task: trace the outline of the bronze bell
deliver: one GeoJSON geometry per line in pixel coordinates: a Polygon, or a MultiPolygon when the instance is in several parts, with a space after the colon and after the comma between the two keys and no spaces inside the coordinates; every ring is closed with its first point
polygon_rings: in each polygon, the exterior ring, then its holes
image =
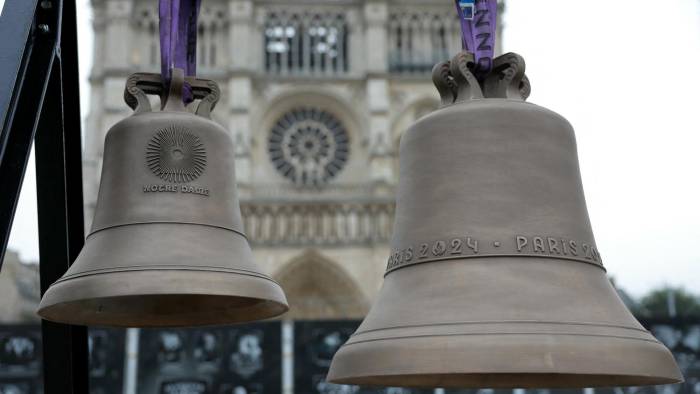
{"type": "Polygon", "coordinates": [[[66,274],[49,288],[40,303],[38,314],[44,319],[71,324],[134,327],[217,325],[250,321],[273,317],[288,311],[286,298],[280,286],[257,268],[243,229],[234,174],[234,146],[228,132],[210,119],[210,113],[219,98],[219,88],[213,81],[183,77],[182,70],[174,69],[169,93],[163,95],[160,74],[134,74],[126,81],[125,100],[136,112],[111,128],[106,137],[102,176],[93,225],[82,252],[66,274]],[[186,108],[181,100],[184,82],[189,84],[195,99],[201,99],[186,108]],[[162,94],[163,111],[153,112],[146,94],[162,94]]]}
{"type": "Polygon", "coordinates": [[[443,107],[417,121],[402,138],[400,149],[400,176],[392,249],[382,289],[366,319],[334,358],[327,378],[335,383],[375,386],[493,388],[570,388],[665,384],[682,382],[682,376],[670,352],[635,320],[608,280],[592,232],[583,193],[573,128],[563,117],[544,108],[524,102],[530,91],[522,57],[510,53],[495,59],[493,72],[479,83],[472,73],[473,57],[464,51],[449,62],[435,66],[433,78],[442,98],[443,107]]]}

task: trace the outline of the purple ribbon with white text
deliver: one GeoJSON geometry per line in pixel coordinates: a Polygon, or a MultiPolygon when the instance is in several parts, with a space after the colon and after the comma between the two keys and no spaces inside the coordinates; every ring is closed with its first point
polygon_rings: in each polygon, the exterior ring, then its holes
{"type": "Polygon", "coordinates": [[[495,48],[496,38],[497,17],[498,7],[497,0],[455,0],[458,14],[460,19],[462,31],[462,42],[464,50],[473,53],[475,57],[476,66],[474,73],[477,78],[481,79],[491,71],[495,48]]]}
{"type": "MultiPolygon", "coordinates": [[[[185,76],[196,76],[197,20],[199,13],[201,0],[159,0],[161,63],[161,72],[166,89],[170,88],[171,68],[180,68],[184,70],[185,76]]],[[[186,85],[183,95],[184,102],[191,102],[193,98],[190,87],[186,85]]]]}

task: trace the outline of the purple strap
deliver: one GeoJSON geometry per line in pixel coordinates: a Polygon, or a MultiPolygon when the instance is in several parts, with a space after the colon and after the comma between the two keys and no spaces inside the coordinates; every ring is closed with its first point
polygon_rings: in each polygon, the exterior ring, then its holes
{"type": "MultiPolygon", "coordinates": [[[[180,68],[184,70],[185,76],[196,76],[196,68],[197,22],[201,0],[159,0],[160,34],[161,58],[161,73],[165,84],[166,92],[169,87],[172,68],[180,68]]],[[[191,88],[186,84],[183,94],[184,101],[189,104],[193,99],[191,88]]]]}
{"type": "Polygon", "coordinates": [[[462,39],[463,49],[474,54],[476,63],[475,76],[480,79],[484,77],[491,71],[495,48],[498,6],[497,0],[455,0],[458,14],[461,22],[462,32],[462,39]]]}

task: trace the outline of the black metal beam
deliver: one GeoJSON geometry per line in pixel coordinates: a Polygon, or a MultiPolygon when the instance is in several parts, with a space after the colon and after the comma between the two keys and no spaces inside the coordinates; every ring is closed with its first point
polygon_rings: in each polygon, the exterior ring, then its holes
{"type": "MultiPolygon", "coordinates": [[[[12,37],[13,39],[0,40],[0,92],[4,92],[0,97],[0,124],[5,124],[5,120],[11,116],[11,109],[16,99],[15,94],[4,94],[6,93],[15,92],[15,87],[18,81],[18,76],[26,63],[25,57],[35,16],[37,0],[27,0],[23,1],[7,0],[2,10],[2,17],[0,25],[0,36],[7,38],[12,37]]],[[[0,157],[2,157],[3,148],[4,144],[0,144],[0,157]]],[[[5,128],[2,128],[2,136],[7,137],[5,128]]],[[[5,142],[4,137],[0,142],[5,142]]],[[[21,83],[21,77],[18,82],[21,83]]]]}
{"type": "Polygon", "coordinates": [[[71,264],[76,259],[84,244],[84,207],[83,198],[81,120],[79,67],[76,0],[63,0],[61,37],[60,41],[62,72],[62,90],[64,103],[70,103],[70,105],[64,105],[64,126],[66,163],[67,203],[69,235],[69,257],[71,264]]]}
{"type": "MultiPolygon", "coordinates": [[[[76,11],[75,0],[6,0],[0,25],[0,37],[9,38],[0,41],[0,165],[0,184],[3,188],[0,198],[0,265],[4,256],[33,140],[36,148],[37,195],[39,224],[40,279],[42,296],[52,283],[62,276],[76,258],[84,242],[83,217],[81,131],[76,11]]],[[[44,371],[44,393],[49,394],[88,394],[89,390],[87,328],[59,324],[42,321],[42,332],[44,371]]]]}
{"type": "MultiPolygon", "coordinates": [[[[65,130],[60,57],[53,64],[49,83],[35,142],[39,228],[40,276],[42,296],[51,284],[63,275],[74,260],[71,244],[79,244],[82,240],[82,205],[79,212],[71,212],[71,203],[68,197],[79,194],[81,187],[80,177],[76,178],[76,174],[69,171],[68,145],[75,142],[75,133],[78,138],[78,153],[80,136],[79,130],[65,130]],[[77,233],[73,232],[76,220],[80,220],[80,227],[77,233]]],[[[61,393],[88,394],[88,369],[87,328],[60,324],[42,321],[44,389],[45,394],[61,393]]]]}
{"type": "Polygon", "coordinates": [[[47,9],[37,5],[37,0],[6,0],[0,25],[0,37],[5,37],[0,43],[0,117],[2,125],[0,132],[0,184],[3,188],[0,198],[0,269],[4,257],[34,135],[55,51],[60,16],[55,9],[47,9]]]}
{"type": "MultiPolygon", "coordinates": [[[[59,16],[55,29],[59,44],[55,51],[36,131],[35,147],[37,182],[37,199],[39,223],[40,283],[42,296],[52,283],[59,279],[75,260],[84,242],[82,182],[82,161],[76,14],[75,0],[42,1],[43,6],[52,8],[59,16]]],[[[44,394],[89,394],[88,338],[86,327],[72,326],[42,321],[44,394]]]]}

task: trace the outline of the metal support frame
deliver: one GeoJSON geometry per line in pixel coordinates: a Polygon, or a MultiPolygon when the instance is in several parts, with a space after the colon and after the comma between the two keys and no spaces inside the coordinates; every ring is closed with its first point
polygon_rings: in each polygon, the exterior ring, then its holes
{"type": "MultiPolygon", "coordinates": [[[[36,146],[37,198],[39,224],[40,278],[42,295],[54,281],[60,278],[77,256],[84,242],[81,139],[76,10],[75,0],[6,0],[0,25],[0,36],[13,38],[0,41],[0,149],[0,184],[3,188],[0,198],[0,263],[4,257],[15,211],[33,140],[36,146]]],[[[88,351],[87,328],[42,321],[44,375],[44,390],[46,394],[61,393],[88,394],[88,351]]]]}

